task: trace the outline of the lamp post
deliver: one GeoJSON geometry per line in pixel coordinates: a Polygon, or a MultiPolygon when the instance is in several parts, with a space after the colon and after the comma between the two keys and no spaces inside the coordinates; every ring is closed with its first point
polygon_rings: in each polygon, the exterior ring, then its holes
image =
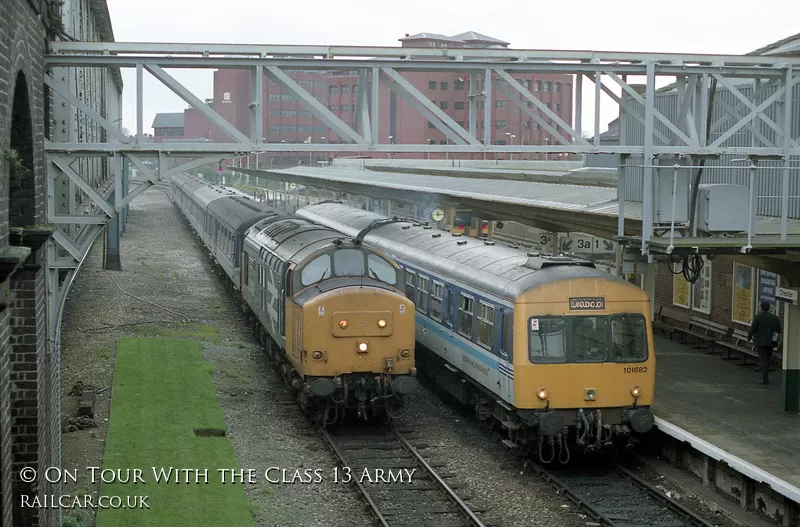
{"type": "MultiPolygon", "coordinates": [[[[509,136],[509,142],[510,146],[513,146],[513,141],[516,136],[517,135],[510,133],[512,132],[506,132],[506,135],[509,136]]],[[[510,160],[514,161],[513,160],[513,152],[511,152],[510,155],[510,160]]]]}
{"type": "MultiPolygon", "coordinates": [[[[390,145],[394,144],[394,137],[393,135],[389,135],[388,137],[389,143],[390,145]]],[[[391,159],[391,152],[388,152],[388,159],[391,159]]]]}
{"type": "MultiPolygon", "coordinates": [[[[320,142],[323,143],[325,143],[326,139],[325,135],[320,137],[320,142]]],[[[327,161],[327,156],[325,160],[327,161]]]]}
{"type": "MultiPolygon", "coordinates": [[[[549,146],[549,138],[545,138],[544,141],[546,146],[549,146]]],[[[545,155],[545,159],[547,162],[548,158],[548,153],[546,150],[545,155]]]]}

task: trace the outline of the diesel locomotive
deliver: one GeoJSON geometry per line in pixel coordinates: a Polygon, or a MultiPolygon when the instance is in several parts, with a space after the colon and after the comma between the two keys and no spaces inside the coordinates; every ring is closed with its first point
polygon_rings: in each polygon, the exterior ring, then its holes
{"type": "Polygon", "coordinates": [[[298,209],[297,215],[355,238],[392,256],[405,271],[406,295],[416,301],[417,366],[460,402],[474,407],[480,421],[506,435],[504,442],[526,454],[537,454],[542,462],[569,462],[571,447],[587,453],[631,445],[631,432],[644,433],[654,426],[654,417],[649,408],[653,400],[655,373],[654,351],[648,297],[641,289],[595,268],[591,262],[570,257],[530,253],[436,229],[414,221],[386,217],[331,201],[298,209]]]}
{"type": "Polygon", "coordinates": [[[241,299],[246,313],[250,316],[261,344],[279,369],[285,381],[296,390],[300,404],[327,426],[352,410],[361,418],[392,416],[402,411],[416,388],[414,344],[415,334],[415,306],[403,291],[404,273],[394,261],[379,250],[368,247],[329,228],[300,217],[283,215],[266,205],[187,175],[172,177],[172,199],[204,244],[224,278],[241,299]]]}

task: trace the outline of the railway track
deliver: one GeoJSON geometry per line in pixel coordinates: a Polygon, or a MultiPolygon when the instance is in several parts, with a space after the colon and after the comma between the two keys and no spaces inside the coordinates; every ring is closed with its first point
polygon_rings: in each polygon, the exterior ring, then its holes
{"type": "Polygon", "coordinates": [[[466,504],[470,499],[469,495],[455,493],[460,486],[447,480],[452,478],[452,474],[437,471],[443,464],[425,459],[419,451],[429,447],[424,444],[411,445],[418,438],[411,432],[390,425],[386,426],[360,429],[346,428],[339,433],[319,428],[321,434],[342,465],[352,477],[350,481],[362,496],[379,525],[383,527],[467,527],[500,526],[485,517],[487,509],[466,504]],[[407,476],[400,482],[376,482],[377,469],[407,476]],[[410,471],[414,471],[411,477],[407,477],[410,471]]]}
{"type": "Polygon", "coordinates": [[[712,527],[716,524],[708,522],[690,510],[673,500],[663,492],[637,476],[627,469],[618,465],[604,468],[588,468],[584,467],[559,471],[550,471],[537,465],[538,472],[548,483],[562,493],[596,522],[604,526],[626,527],[639,526],[668,527],[712,527]]]}

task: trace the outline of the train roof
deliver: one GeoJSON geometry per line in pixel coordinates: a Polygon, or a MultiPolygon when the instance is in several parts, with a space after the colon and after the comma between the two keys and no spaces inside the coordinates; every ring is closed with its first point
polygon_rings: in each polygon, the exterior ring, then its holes
{"type": "Polygon", "coordinates": [[[277,212],[265,204],[255,201],[247,199],[237,195],[225,195],[210,202],[207,209],[242,235],[255,223],[263,218],[277,215],[277,212]]]}
{"type": "Polygon", "coordinates": [[[361,231],[372,227],[363,239],[364,243],[375,246],[392,257],[403,259],[435,272],[441,273],[506,298],[514,299],[525,291],[552,281],[575,278],[597,278],[621,282],[625,282],[594,267],[593,263],[578,258],[541,256],[536,253],[527,254],[519,250],[464,236],[454,236],[450,233],[407,220],[375,226],[375,222],[389,219],[384,216],[338,203],[328,202],[305,207],[297,211],[297,215],[329,226],[351,237],[356,237],[361,231]]]}
{"type": "Polygon", "coordinates": [[[246,241],[252,243],[257,248],[262,246],[268,248],[283,260],[299,262],[303,261],[316,251],[333,245],[335,239],[345,240],[342,234],[322,225],[316,224],[303,218],[280,216],[276,215],[262,220],[257,223],[248,231],[246,241]]]}

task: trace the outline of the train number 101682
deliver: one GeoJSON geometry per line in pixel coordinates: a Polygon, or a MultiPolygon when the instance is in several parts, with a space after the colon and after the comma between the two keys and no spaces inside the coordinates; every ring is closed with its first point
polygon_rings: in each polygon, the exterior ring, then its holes
{"type": "Polygon", "coordinates": [[[647,373],[647,367],[645,366],[641,366],[639,367],[627,367],[623,368],[624,373],[647,373]]]}

